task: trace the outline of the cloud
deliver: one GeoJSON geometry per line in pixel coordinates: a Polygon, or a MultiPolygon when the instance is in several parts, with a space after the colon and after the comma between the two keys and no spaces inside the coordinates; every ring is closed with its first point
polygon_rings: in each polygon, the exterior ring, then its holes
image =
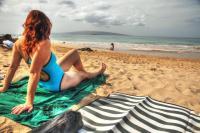
{"type": "Polygon", "coordinates": [[[96,11],[92,12],[81,12],[77,13],[70,17],[68,17],[75,21],[80,21],[84,22],[89,23],[96,26],[117,26],[128,25],[132,25],[145,26],[144,19],[145,16],[144,15],[138,16],[140,17],[136,16],[126,17],[118,15],[113,14],[109,14],[105,12],[101,11],[96,11]]]}
{"type": "Polygon", "coordinates": [[[200,16],[196,18],[195,17],[194,22],[195,22],[200,24],[200,16]]]}
{"type": "MultiPolygon", "coordinates": [[[[5,7],[4,6],[4,11],[10,10],[12,13],[11,9],[15,9],[16,14],[20,15],[28,12],[33,9],[36,9],[44,11],[45,13],[48,12],[51,14],[51,17],[56,17],[58,16],[72,21],[70,22],[76,21],[96,26],[108,27],[113,26],[127,26],[125,25],[134,26],[145,26],[145,17],[146,19],[144,12],[138,10],[137,8],[130,6],[130,4],[127,5],[127,2],[123,3],[122,1],[118,0],[114,2],[102,0],[100,1],[90,0],[84,1],[80,0],[76,0],[76,4],[74,1],[70,0],[61,0],[58,2],[54,1],[48,2],[48,0],[40,0],[36,1],[32,2],[34,3],[20,2],[12,3],[12,5],[5,7]],[[46,7],[44,7],[40,5],[44,3],[48,3],[44,6],[46,7]],[[52,12],[56,10],[57,8],[57,12],[52,12]],[[69,8],[65,7],[67,6],[71,8],[69,8]],[[6,8],[9,7],[11,8],[6,8]]],[[[3,5],[8,5],[12,2],[8,0],[8,2],[3,5]]]]}
{"type": "Polygon", "coordinates": [[[5,13],[9,11],[9,9],[8,5],[5,4],[5,0],[0,0],[0,13],[3,12],[5,13]]]}
{"type": "Polygon", "coordinates": [[[139,22],[139,23],[135,25],[139,26],[145,26],[145,23],[139,22]]]}
{"type": "Polygon", "coordinates": [[[200,16],[193,18],[188,20],[188,22],[193,23],[200,24],[200,16]]]}
{"type": "Polygon", "coordinates": [[[95,11],[97,12],[85,13],[81,13],[77,15],[72,19],[76,21],[81,21],[85,22],[90,23],[97,26],[103,26],[103,25],[105,26],[116,25],[114,26],[118,25],[122,25],[125,23],[119,19],[116,18],[118,17],[113,16],[109,16],[109,15],[105,13],[100,11],[95,11]]]}
{"type": "Polygon", "coordinates": [[[130,15],[132,16],[127,17],[126,20],[127,24],[132,25],[141,26],[145,26],[146,25],[145,22],[146,14],[141,13],[137,12],[134,13],[130,15]]]}
{"type": "Polygon", "coordinates": [[[55,29],[59,31],[63,31],[69,28],[69,30],[76,30],[77,28],[84,29],[89,28],[105,30],[115,30],[121,32],[128,32],[132,34],[151,35],[158,34],[167,34],[171,35],[171,33],[179,35],[186,34],[190,36],[197,35],[199,36],[200,32],[199,28],[200,26],[200,14],[199,16],[200,8],[200,0],[172,0],[168,1],[164,0],[113,0],[71,0],[59,0],[55,1],[51,0],[32,0],[31,2],[19,0],[0,0],[0,12],[2,23],[5,21],[5,24],[1,24],[1,32],[3,27],[8,23],[15,22],[15,20],[23,20],[26,13],[33,9],[37,9],[42,11],[48,15],[51,20],[55,21],[55,29]],[[66,23],[69,23],[67,28],[66,23]],[[145,27],[147,28],[137,28],[140,27],[145,27]],[[136,28],[133,30],[131,29],[136,28]]]}
{"type": "Polygon", "coordinates": [[[120,9],[118,8],[125,8],[123,7],[113,7],[113,4],[111,7],[111,3],[104,2],[102,1],[98,1],[100,2],[95,2],[90,4],[86,3],[82,4],[83,3],[77,3],[77,8],[73,9],[62,8],[57,12],[56,16],[65,17],[69,19],[69,20],[87,23],[96,26],[107,26],[105,27],[113,26],[117,26],[130,25],[135,26],[133,25],[143,26],[145,25],[144,20],[145,22],[145,15],[144,13],[137,10],[136,9],[132,11],[125,9],[127,12],[125,15],[124,13],[119,11],[120,9]]]}
{"type": "Polygon", "coordinates": [[[14,8],[19,10],[16,10],[16,13],[19,13],[20,11],[20,14],[25,13],[27,13],[33,9],[36,9],[34,8],[35,4],[25,3],[21,3],[17,5],[16,4],[14,8]]]}
{"type": "Polygon", "coordinates": [[[27,7],[23,7],[22,10],[22,11],[26,13],[31,11],[32,9],[32,7],[30,6],[25,6],[27,7]]]}
{"type": "Polygon", "coordinates": [[[0,8],[3,4],[4,0],[0,0],[0,8]]]}
{"type": "Polygon", "coordinates": [[[76,6],[76,4],[72,1],[66,0],[62,0],[64,1],[59,2],[59,4],[63,4],[69,6],[67,7],[75,8],[76,6]]]}
{"type": "Polygon", "coordinates": [[[105,2],[99,2],[91,6],[95,6],[93,7],[96,8],[98,10],[107,10],[111,8],[112,6],[109,4],[105,2]]]}
{"type": "Polygon", "coordinates": [[[46,0],[39,0],[39,3],[48,3],[48,1],[46,0]]]}

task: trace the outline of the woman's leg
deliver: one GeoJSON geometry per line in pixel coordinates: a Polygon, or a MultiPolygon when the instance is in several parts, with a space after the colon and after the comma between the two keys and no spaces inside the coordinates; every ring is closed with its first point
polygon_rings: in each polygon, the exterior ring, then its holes
{"type": "Polygon", "coordinates": [[[64,55],[64,56],[60,58],[57,62],[62,68],[65,72],[67,71],[73,66],[79,71],[85,71],[78,52],[76,49],[73,49],[71,50],[64,55]]]}
{"type": "Polygon", "coordinates": [[[76,49],[72,49],[59,60],[58,61],[57,63],[61,66],[64,71],[66,72],[73,66],[75,67],[78,72],[80,72],[84,73],[84,75],[88,78],[92,78],[105,71],[106,67],[106,66],[103,62],[102,65],[101,64],[100,68],[93,72],[89,72],[85,71],[85,69],[84,68],[78,52],[76,49]]]}
{"type": "Polygon", "coordinates": [[[61,85],[61,90],[65,90],[70,88],[73,87],[77,86],[79,83],[85,79],[90,78],[96,77],[97,75],[101,74],[105,71],[106,67],[105,63],[104,65],[103,63],[101,69],[100,68],[97,72],[91,73],[88,74],[88,72],[78,71],[71,71],[65,72],[65,74],[62,80],[61,85]]]}
{"type": "Polygon", "coordinates": [[[61,85],[61,90],[65,90],[71,88],[71,87],[75,87],[77,85],[83,80],[85,79],[84,75],[80,74],[82,73],[77,73],[73,71],[68,71],[70,72],[65,72],[65,74],[62,80],[61,85]]]}

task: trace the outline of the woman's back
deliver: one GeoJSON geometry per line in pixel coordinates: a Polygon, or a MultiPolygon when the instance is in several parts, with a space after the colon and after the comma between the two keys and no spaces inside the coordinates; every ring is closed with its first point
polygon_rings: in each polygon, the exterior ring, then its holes
{"type": "MultiPolygon", "coordinates": [[[[30,58],[31,60],[33,56],[36,51],[37,51],[38,47],[39,47],[42,47],[39,45],[43,45],[43,47],[41,48],[45,49],[46,52],[42,54],[44,55],[45,56],[50,57],[51,49],[51,44],[49,39],[43,40],[39,42],[37,47],[35,47],[31,53],[26,53],[28,52],[23,51],[23,47],[24,39],[26,38],[22,37],[20,38],[19,38],[15,44],[18,52],[19,52],[20,56],[25,60],[26,63],[30,58]],[[46,55],[43,54],[48,54],[46,55]]],[[[48,60],[49,59],[46,59],[46,63],[48,60]]]]}
{"type": "MultiPolygon", "coordinates": [[[[46,51],[50,51],[46,53],[51,55],[47,58],[44,64],[40,73],[40,79],[39,84],[40,86],[50,90],[51,91],[60,91],[60,83],[64,74],[64,72],[60,66],[56,63],[57,60],[55,55],[52,51],[51,53],[50,45],[50,41],[48,40],[44,40],[40,42],[42,46],[43,45],[48,45],[44,47],[46,51]]],[[[29,67],[31,66],[32,60],[33,55],[34,57],[34,52],[38,51],[37,50],[37,48],[29,55],[25,53],[20,49],[22,49],[23,39],[25,38],[20,38],[19,43],[16,43],[16,44],[18,48],[19,53],[23,58],[29,67]]],[[[39,62],[40,60],[36,61],[39,62]]],[[[37,45],[40,46],[40,44],[37,45]]]]}

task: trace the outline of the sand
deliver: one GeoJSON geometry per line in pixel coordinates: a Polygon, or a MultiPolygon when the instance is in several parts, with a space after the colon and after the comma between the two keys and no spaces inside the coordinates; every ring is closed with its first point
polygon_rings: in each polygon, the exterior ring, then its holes
{"type": "MultiPolygon", "coordinates": [[[[101,62],[107,63],[107,69],[105,73],[108,77],[106,83],[96,90],[96,92],[87,97],[78,105],[74,107],[75,109],[85,105],[89,103],[95,99],[100,97],[107,96],[113,92],[119,92],[139,96],[149,96],[157,100],[165,102],[174,104],[188,108],[195,111],[196,113],[200,113],[200,59],[182,59],[174,58],[160,57],[137,55],[131,54],[96,50],[92,52],[80,51],[80,53],[84,66],[88,71],[92,71],[97,68],[101,62]]],[[[0,49],[0,73],[4,75],[6,71],[11,60],[11,51],[7,51],[1,48],[0,49]]],[[[65,54],[65,53],[71,49],[67,46],[55,44],[54,47],[56,54],[58,58],[65,54]]],[[[17,77],[22,74],[28,73],[26,65],[23,60],[17,72],[17,77]]]]}

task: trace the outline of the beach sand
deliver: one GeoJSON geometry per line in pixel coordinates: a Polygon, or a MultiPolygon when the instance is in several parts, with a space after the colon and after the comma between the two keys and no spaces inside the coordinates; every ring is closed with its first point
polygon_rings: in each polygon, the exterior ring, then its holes
{"type": "MultiPolygon", "coordinates": [[[[93,100],[100,97],[107,96],[113,92],[118,92],[125,93],[130,95],[143,96],[149,96],[157,100],[178,105],[188,108],[195,111],[196,113],[200,113],[200,59],[184,59],[161,57],[147,56],[130,54],[126,53],[121,53],[109,51],[104,51],[96,50],[92,52],[80,51],[81,58],[86,69],[92,71],[97,68],[101,62],[107,63],[107,69],[105,73],[108,77],[106,83],[96,90],[96,92],[87,97],[82,101],[81,101],[80,105],[74,106],[74,108],[78,108],[87,104],[93,100]]],[[[7,51],[1,48],[0,49],[0,73],[4,75],[6,71],[11,60],[11,51],[7,51]]],[[[64,55],[70,48],[63,45],[56,44],[52,47],[54,47],[56,54],[58,58],[64,55]]],[[[15,78],[22,74],[27,74],[27,66],[23,60],[17,72],[17,76],[15,78]]]]}

